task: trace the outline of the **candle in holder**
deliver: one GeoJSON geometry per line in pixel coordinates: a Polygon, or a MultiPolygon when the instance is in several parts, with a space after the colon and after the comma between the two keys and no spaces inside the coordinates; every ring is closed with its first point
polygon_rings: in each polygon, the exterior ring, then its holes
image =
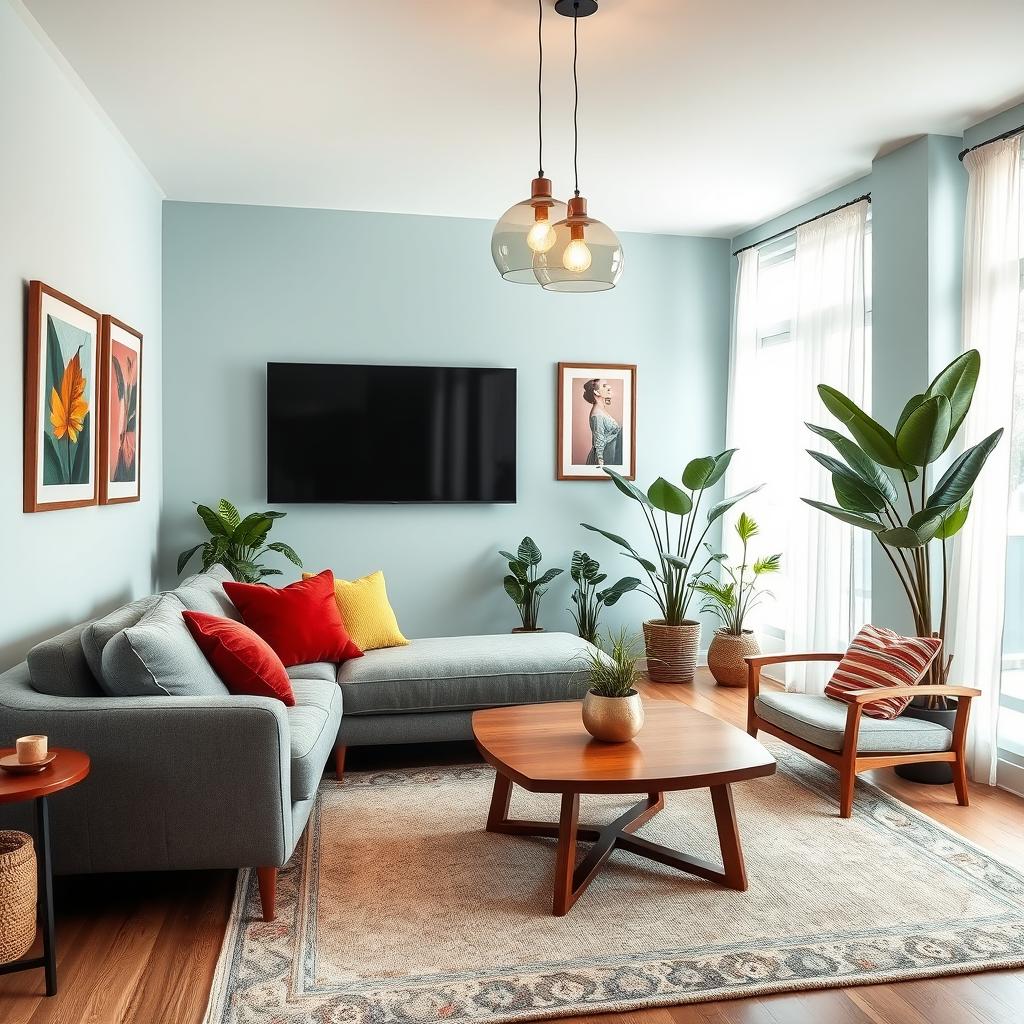
{"type": "Polygon", "coordinates": [[[16,739],[17,760],[22,764],[30,764],[37,763],[45,759],[47,755],[48,745],[47,735],[29,735],[16,739]]]}

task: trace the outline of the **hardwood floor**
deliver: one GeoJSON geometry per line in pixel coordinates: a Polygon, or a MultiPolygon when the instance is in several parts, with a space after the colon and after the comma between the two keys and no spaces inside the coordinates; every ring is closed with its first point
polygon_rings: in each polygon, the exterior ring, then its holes
{"type": "MultiPolygon", "coordinates": [[[[5,1024],[198,1024],[202,1018],[234,888],[234,871],[58,878],[56,891],[59,994],[48,1000],[43,994],[42,971],[0,977],[0,1020],[5,1024]]],[[[1024,971],[1014,970],[919,981],[745,999],[574,1019],[579,1024],[1017,1024],[1024,1019],[1024,971]]],[[[889,769],[867,774],[874,783],[1016,866],[1024,868],[1024,801],[1001,790],[971,786],[971,807],[958,808],[951,787],[924,787],[901,781],[889,769]]],[[[349,770],[418,764],[456,763],[477,759],[472,744],[448,744],[430,747],[349,749],[349,770]]],[[[645,693],[652,698],[677,699],[739,725],[745,717],[744,691],[717,688],[704,672],[693,686],[645,685],[645,693]]]]}

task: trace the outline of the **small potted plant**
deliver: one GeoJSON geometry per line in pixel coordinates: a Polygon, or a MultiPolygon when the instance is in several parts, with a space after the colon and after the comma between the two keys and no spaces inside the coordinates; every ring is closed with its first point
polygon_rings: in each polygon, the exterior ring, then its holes
{"type": "Polygon", "coordinates": [[[638,674],[637,664],[641,656],[639,652],[640,637],[629,634],[624,627],[616,634],[608,633],[609,646],[607,653],[595,647],[583,654],[587,661],[589,688],[584,698],[582,712],[584,728],[596,739],[606,742],[627,743],[641,730],[645,719],[643,703],[635,686],[638,674]]]}
{"type": "Polygon", "coordinates": [[[542,554],[535,542],[528,536],[523,538],[515,555],[503,550],[499,552],[508,561],[510,572],[503,578],[504,589],[518,609],[522,623],[521,627],[515,627],[513,633],[536,632],[543,631],[538,622],[540,600],[547,591],[547,584],[563,572],[562,568],[552,568],[538,576],[542,554]]]}
{"type": "Polygon", "coordinates": [[[573,555],[569,574],[577,587],[570,596],[575,608],[569,610],[576,624],[579,636],[593,644],[598,645],[598,625],[601,608],[613,606],[625,594],[637,588],[641,581],[634,577],[625,577],[608,587],[598,590],[599,586],[607,579],[607,575],[600,572],[600,564],[585,552],[576,550],[573,555]]]}
{"type": "Polygon", "coordinates": [[[781,554],[774,554],[748,563],[748,547],[750,540],[758,534],[758,524],[743,512],[734,527],[742,543],[741,563],[734,569],[724,558],[721,563],[725,579],[720,581],[704,580],[696,582],[693,588],[705,596],[702,612],[716,616],[723,624],[716,630],[708,651],[708,667],[719,685],[741,687],[747,684],[747,667],[743,658],[761,653],[753,631],[744,627],[746,616],[755,605],[771,592],[758,589],[763,576],[779,571],[781,564],[781,554]]]}
{"type": "Polygon", "coordinates": [[[647,578],[637,589],[656,602],[661,613],[659,618],[643,621],[643,631],[647,656],[647,673],[653,681],[671,683],[693,682],[700,639],[700,623],[687,615],[694,593],[693,584],[712,578],[709,570],[717,558],[714,553],[700,564],[702,544],[717,520],[738,502],[758,489],[760,485],[711,505],[703,517],[698,517],[702,501],[723,477],[735,452],[732,448],[713,456],[697,458],[688,463],[681,475],[682,489],[664,478],[656,479],[646,492],[606,466],[604,471],[614,482],[619,491],[639,505],[654,543],[653,558],[647,558],[621,536],[584,523],[584,528],[599,533],[621,548],[624,555],[640,565],[647,578]]]}

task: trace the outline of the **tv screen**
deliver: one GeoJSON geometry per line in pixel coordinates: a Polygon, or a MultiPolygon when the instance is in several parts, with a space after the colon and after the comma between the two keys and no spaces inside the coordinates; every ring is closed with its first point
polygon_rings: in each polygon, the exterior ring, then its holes
{"type": "Polygon", "coordinates": [[[267,459],[268,501],[283,503],[324,502],[473,502],[510,503],[516,501],[516,370],[507,368],[398,366],[334,364],[267,363],[267,459]]]}

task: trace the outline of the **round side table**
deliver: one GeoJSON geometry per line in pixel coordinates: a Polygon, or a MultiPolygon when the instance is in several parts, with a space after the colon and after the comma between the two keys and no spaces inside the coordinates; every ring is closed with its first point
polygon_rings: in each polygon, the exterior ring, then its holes
{"type": "MultiPolygon", "coordinates": [[[[75,785],[88,775],[90,768],[90,759],[85,753],[65,748],[51,748],[57,755],[53,762],[41,772],[29,774],[14,774],[0,770],[0,804],[33,800],[35,815],[35,839],[38,873],[38,899],[43,938],[43,955],[0,965],[0,974],[44,968],[47,997],[55,995],[57,990],[52,875],[47,797],[75,785]]],[[[0,749],[0,756],[16,753],[13,748],[0,749]]]]}

